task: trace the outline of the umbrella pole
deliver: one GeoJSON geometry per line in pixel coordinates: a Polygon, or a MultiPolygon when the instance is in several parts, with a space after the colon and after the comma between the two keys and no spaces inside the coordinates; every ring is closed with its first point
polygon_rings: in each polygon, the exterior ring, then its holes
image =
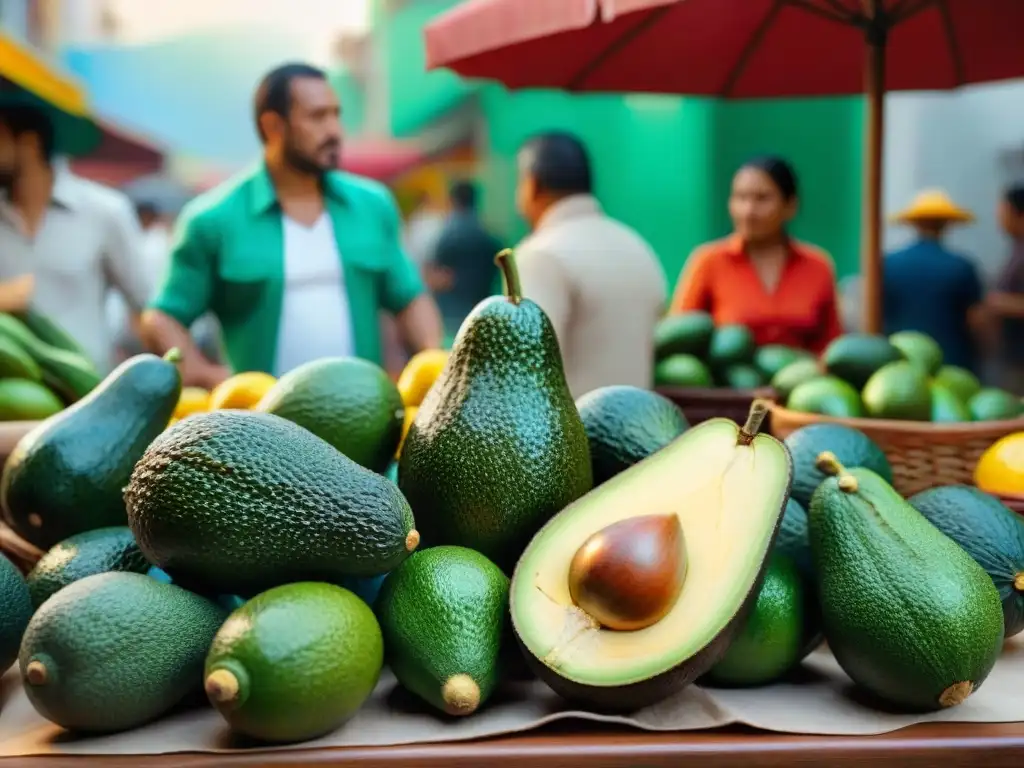
{"type": "MultiPolygon", "coordinates": [[[[882,308],[882,196],[883,148],[885,121],[885,83],[886,31],[876,13],[875,23],[869,24],[866,31],[866,88],[867,98],[864,194],[864,219],[861,267],[863,291],[862,298],[863,330],[869,333],[881,333],[883,325],[882,308]]],[[[878,6],[878,0],[873,0],[872,4],[878,6]]]]}

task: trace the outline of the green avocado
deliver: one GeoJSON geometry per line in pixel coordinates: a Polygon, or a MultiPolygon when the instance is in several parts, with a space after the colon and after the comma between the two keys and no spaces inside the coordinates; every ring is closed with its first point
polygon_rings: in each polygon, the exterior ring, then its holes
{"type": "Polygon", "coordinates": [[[791,497],[788,501],[783,519],[774,546],[775,552],[791,561],[798,571],[802,582],[803,610],[803,630],[801,648],[799,655],[801,660],[817,648],[824,639],[821,624],[820,608],[817,600],[816,584],[808,534],[807,512],[796,500],[791,497]]]}
{"type": "Polygon", "coordinates": [[[713,386],[713,379],[706,365],[695,356],[687,354],[674,354],[663,359],[656,364],[654,372],[655,385],[661,387],[700,388],[708,388],[713,386]]]}
{"type": "Polygon", "coordinates": [[[931,390],[927,376],[920,368],[907,361],[900,361],[885,365],[873,374],[862,391],[862,398],[867,414],[872,418],[917,421],[927,421],[931,419],[933,406],[931,390]]]}
{"type": "Polygon", "coordinates": [[[42,421],[65,409],[63,401],[42,383],[28,379],[8,378],[0,380],[0,421],[42,421]]]}
{"type": "Polygon", "coordinates": [[[746,326],[738,324],[729,324],[716,327],[711,339],[706,359],[713,370],[724,370],[733,365],[752,362],[755,349],[755,341],[752,333],[746,326]]]}
{"type": "Polygon", "coordinates": [[[994,421],[1019,418],[1024,412],[1024,403],[1021,398],[1004,390],[996,388],[983,388],[970,398],[967,405],[973,421],[994,421]]]}
{"type": "Polygon", "coordinates": [[[448,363],[418,409],[404,443],[399,462],[399,487],[419,514],[420,530],[426,546],[446,544],[473,548],[510,573],[529,540],[548,519],[592,488],[593,478],[587,434],[566,380],[560,349],[551,321],[538,305],[522,295],[512,252],[505,250],[497,258],[505,276],[506,295],[486,298],[473,309],[459,329],[448,363]]]}
{"type": "Polygon", "coordinates": [[[769,344],[755,349],[753,362],[765,379],[770,380],[781,371],[794,363],[801,361],[815,361],[814,356],[808,351],[780,344],[769,344]]]}
{"type": "Polygon", "coordinates": [[[83,358],[87,358],[87,353],[80,343],[58,323],[47,315],[33,308],[29,308],[14,314],[38,339],[53,347],[77,354],[83,358]]]}
{"type": "Polygon", "coordinates": [[[369,361],[351,357],[320,358],[300,366],[283,375],[258,404],[257,410],[285,418],[311,431],[357,463],[376,472],[385,472],[397,450],[402,431],[404,406],[396,385],[381,367],[369,361]]]}
{"type": "Polygon", "coordinates": [[[29,701],[41,716],[70,731],[102,733],[128,730],[154,720],[202,688],[203,662],[212,639],[227,615],[223,609],[199,595],[138,573],[112,572],[88,576],[65,587],[44,603],[36,612],[26,629],[19,656],[22,683],[29,701]]]}
{"type": "Polygon", "coordinates": [[[758,389],[767,383],[761,371],[753,365],[744,363],[739,363],[727,367],[722,374],[723,381],[730,388],[743,390],[758,389]]]}
{"type": "Polygon", "coordinates": [[[0,312],[0,334],[12,341],[31,358],[39,369],[43,382],[70,404],[82,399],[100,384],[102,378],[92,363],[82,355],[47,343],[35,335],[26,324],[13,315],[0,312]]]}
{"type": "Polygon", "coordinates": [[[28,574],[27,580],[34,607],[38,608],[51,596],[70,583],[95,574],[116,571],[147,573],[151,566],[139,550],[131,531],[126,525],[91,530],[76,535],[56,545],[44,554],[28,574]]]}
{"type": "Polygon", "coordinates": [[[850,333],[839,337],[832,341],[822,354],[822,361],[827,372],[847,382],[856,389],[862,389],[875,372],[887,364],[905,359],[901,351],[883,336],[863,333],[850,333]]]}
{"type": "Polygon", "coordinates": [[[823,375],[820,365],[817,360],[796,360],[785,367],[773,376],[770,383],[782,403],[786,403],[792,392],[796,387],[805,382],[822,377],[823,375]]]}
{"type": "Polygon", "coordinates": [[[909,503],[942,532],[958,544],[988,573],[999,592],[1003,609],[1005,637],[1009,638],[1024,630],[1024,521],[995,497],[971,486],[953,485],[933,488],[917,494],[909,499],[909,503]]]}
{"type": "Polygon", "coordinates": [[[811,413],[840,418],[853,418],[863,416],[863,408],[860,395],[849,383],[835,376],[819,376],[796,386],[789,395],[786,406],[790,410],[806,413],[811,413]]]}
{"type": "Polygon", "coordinates": [[[235,732],[265,742],[285,743],[313,739],[333,731],[355,714],[373,692],[382,671],[384,649],[381,630],[371,609],[351,591],[331,584],[314,582],[298,582],[273,588],[256,596],[234,610],[213,639],[205,663],[205,689],[210,702],[235,732]]]}
{"type": "Polygon", "coordinates": [[[942,385],[952,391],[963,402],[967,402],[982,389],[981,384],[975,375],[969,371],[960,367],[947,365],[940,368],[933,378],[934,383],[942,385]]]}
{"type": "Polygon", "coordinates": [[[889,336],[889,342],[901,352],[907,361],[912,363],[929,376],[935,375],[942,368],[943,358],[943,353],[939,344],[931,337],[926,334],[915,331],[900,331],[889,336]]]}
{"type": "Polygon", "coordinates": [[[804,642],[804,607],[806,603],[801,576],[796,567],[789,559],[776,553],[772,556],[754,607],[723,657],[701,680],[702,684],[725,687],[754,687],[768,684],[781,678],[799,663],[804,642]]]}
{"type": "Polygon", "coordinates": [[[981,686],[998,661],[1004,639],[1003,612],[999,594],[988,574],[963,549],[920,514],[879,476],[864,468],[845,469],[826,453],[819,460],[823,470],[833,475],[816,489],[809,512],[809,534],[826,637],[836,661],[856,684],[891,706],[918,711],[938,710],[960,704],[981,686]]]}
{"type": "Polygon", "coordinates": [[[38,383],[42,383],[42,373],[40,368],[33,358],[12,338],[0,333],[0,379],[18,379],[27,380],[38,383]]]}
{"type": "Polygon", "coordinates": [[[171,575],[175,582],[204,593],[249,595],[294,580],[335,582],[347,576],[377,576],[397,566],[419,543],[410,506],[394,483],[349,459],[313,433],[281,417],[255,411],[225,410],[195,414],[172,425],[153,441],[135,467],[125,494],[129,524],[148,561],[171,575]]]}
{"type": "Polygon", "coordinates": [[[654,334],[654,344],[656,361],[676,354],[688,354],[699,358],[706,355],[714,330],[714,321],[708,313],[701,311],[690,311],[665,317],[656,324],[654,334]]]}
{"type": "Polygon", "coordinates": [[[5,522],[26,541],[44,550],[75,534],[101,527],[125,525],[126,516],[123,492],[134,467],[150,443],[166,428],[180,397],[181,377],[178,368],[179,352],[174,349],[163,358],[143,353],[120,364],[87,397],[41,423],[20,440],[4,466],[0,485],[0,501],[5,522]]]}
{"type": "Polygon", "coordinates": [[[931,400],[931,421],[935,423],[958,423],[971,421],[971,415],[966,403],[959,398],[952,389],[932,379],[930,384],[931,400]]]}
{"type": "Polygon", "coordinates": [[[402,686],[435,708],[450,715],[470,715],[486,702],[495,690],[501,675],[502,641],[507,637],[509,588],[509,579],[496,565],[475,551],[458,546],[438,546],[414,554],[388,576],[381,588],[375,607],[383,634],[388,664],[402,686]]]}
{"type": "Polygon", "coordinates": [[[588,438],[595,486],[653,454],[683,433],[689,425],[681,410],[672,401],[654,392],[627,385],[612,385],[595,389],[577,399],[576,404],[588,438]]]}
{"type": "Polygon", "coordinates": [[[863,467],[871,470],[891,484],[893,477],[892,468],[884,452],[873,440],[859,430],[841,424],[813,424],[798,429],[785,438],[784,442],[792,458],[794,473],[792,496],[805,510],[809,507],[814,493],[827,476],[816,464],[820,453],[827,451],[835,455],[839,462],[848,468],[863,467]]]}
{"type": "Polygon", "coordinates": [[[32,600],[25,580],[18,568],[5,556],[0,554],[0,624],[0,677],[17,658],[19,649],[24,632],[33,614],[32,600]]]}

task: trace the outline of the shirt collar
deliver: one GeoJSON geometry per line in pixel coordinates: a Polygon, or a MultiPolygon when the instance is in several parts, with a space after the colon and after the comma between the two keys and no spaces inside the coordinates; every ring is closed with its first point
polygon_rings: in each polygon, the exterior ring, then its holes
{"type": "MultiPolygon", "coordinates": [[[[748,257],[744,241],[740,235],[734,233],[726,238],[722,250],[734,259],[745,259],[748,257]]],[[[788,258],[791,260],[799,257],[800,254],[794,244],[791,237],[787,241],[786,253],[788,258]]]]}
{"type": "Polygon", "coordinates": [[[52,203],[59,207],[69,210],[74,210],[81,202],[81,188],[78,180],[67,167],[62,164],[53,167],[54,181],[51,196],[52,203]]]}
{"type": "MultiPolygon", "coordinates": [[[[251,208],[253,215],[260,215],[275,207],[278,203],[277,194],[265,162],[260,160],[252,170],[249,181],[251,208]]],[[[324,191],[325,195],[343,204],[348,202],[344,180],[340,172],[331,171],[324,175],[324,191]]]]}
{"type": "Polygon", "coordinates": [[[549,226],[582,216],[600,214],[602,210],[600,204],[594,196],[587,194],[574,194],[566,197],[552,204],[543,214],[538,222],[537,229],[549,226]]]}

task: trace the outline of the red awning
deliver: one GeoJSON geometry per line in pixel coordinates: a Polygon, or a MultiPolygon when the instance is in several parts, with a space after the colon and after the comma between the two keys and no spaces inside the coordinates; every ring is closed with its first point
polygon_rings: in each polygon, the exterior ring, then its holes
{"type": "Polygon", "coordinates": [[[165,163],[165,152],[156,143],[105,120],[97,120],[102,132],[99,145],[87,155],[71,159],[69,164],[74,173],[101,183],[118,186],[139,177],[160,171],[165,163]]]}
{"type": "Polygon", "coordinates": [[[412,168],[425,159],[424,153],[416,144],[385,139],[364,139],[346,142],[343,149],[340,167],[348,172],[382,181],[387,181],[412,168]]]}

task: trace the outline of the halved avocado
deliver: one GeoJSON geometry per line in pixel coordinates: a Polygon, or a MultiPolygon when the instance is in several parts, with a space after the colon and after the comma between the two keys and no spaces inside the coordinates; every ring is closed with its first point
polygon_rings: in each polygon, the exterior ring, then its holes
{"type": "Polygon", "coordinates": [[[659,452],[610,479],[559,513],[533,538],[518,563],[511,583],[510,610],[516,636],[536,674],[562,697],[604,711],[632,711],[667,698],[703,674],[723,656],[757,599],[766,565],[783,514],[792,481],[792,465],[787,448],[773,437],[757,433],[766,410],[764,402],[756,401],[743,428],[729,419],[714,418],[689,430],[659,452]],[[569,574],[583,546],[595,535],[639,518],[664,520],[674,515],[678,521],[686,563],[681,589],[661,619],[643,629],[608,629],[573,602],[569,574]]]}

